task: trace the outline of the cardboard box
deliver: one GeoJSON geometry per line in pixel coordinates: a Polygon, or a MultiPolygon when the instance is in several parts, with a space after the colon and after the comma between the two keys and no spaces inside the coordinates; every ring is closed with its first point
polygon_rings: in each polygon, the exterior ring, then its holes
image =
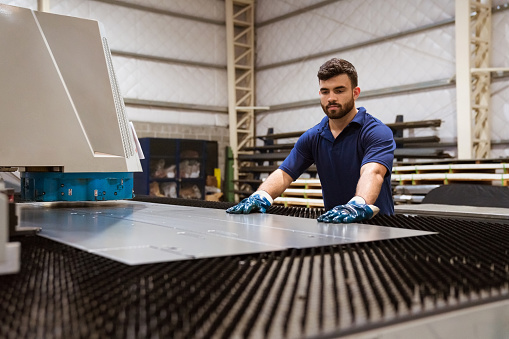
{"type": "Polygon", "coordinates": [[[218,187],[217,178],[214,176],[210,176],[209,174],[206,179],[206,186],[218,187]]]}
{"type": "Polygon", "coordinates": [[[223,195],[223,193],[221,192],[217,192],[219,193],[208,194],[205,196],[205,200],[208,201],[220,201],[220,199],[223,195]]]}

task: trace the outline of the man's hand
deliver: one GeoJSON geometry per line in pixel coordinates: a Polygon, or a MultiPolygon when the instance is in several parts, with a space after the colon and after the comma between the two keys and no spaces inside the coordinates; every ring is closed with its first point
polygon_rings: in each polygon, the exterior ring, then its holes
{"type": "Polygon", "coordinates": [[[379,208],[373,205],[366,204],[364,199],[360,197],[353,197],[347,204],[343,205],[339,205],[328,211],[316,219],[320,222],[331,223],[350,223],[357,222],[370,219],[376,215],[379,211],[379,208]]]}
{"type": "Polygon", "coordinates": [[[272,205],[273,200],[271,196],[267,192],[263,191],[257,191],[247,198],[243,199],[240,203],[234,206],[227,209],[225,212],[235,214],[247,214],[255,211],[259,211],[265,213],[268,208],[272,205]]]}

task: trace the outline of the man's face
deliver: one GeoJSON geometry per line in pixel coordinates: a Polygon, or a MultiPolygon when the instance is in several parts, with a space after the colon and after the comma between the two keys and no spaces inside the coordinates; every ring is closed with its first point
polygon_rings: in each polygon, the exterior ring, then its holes
{"type": "Polygon", "coordinates": [[[325,81],[319,80],[320,88],[319,92],[322,108],[329,119],[340,119],[344,117],[355,108],[355,101],[358,97],[360,93],[359,87],[352,88],[351,82],[346,74],[341,74],[325,81]]]}

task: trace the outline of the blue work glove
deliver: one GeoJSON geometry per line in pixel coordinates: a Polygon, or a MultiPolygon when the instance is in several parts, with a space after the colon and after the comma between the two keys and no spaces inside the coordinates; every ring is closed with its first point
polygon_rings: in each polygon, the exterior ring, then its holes
{"type": "Polygon", "coordinates": [[[247,198],[243,199],[240,203],[234,206],[227,209],[225,212],[235,214],[247,214],[255,211],[259,211],[265,213],[268,208],[272,205],[273,201],[272,197],[268,193],[264,191],[257,191],[247,198]]]}
{"type": "Polygon", "coordinates": [[[357,222],[370,219],[376,215],[379,211],[379,208],[373,205],[369,205],[365,203],[365,200],[361,197],[356,196],[350,200],[347,204],[343,205],[339,205],[328,211],[316,219],[320,222],[331,223],[350,223],[357,222]]]}

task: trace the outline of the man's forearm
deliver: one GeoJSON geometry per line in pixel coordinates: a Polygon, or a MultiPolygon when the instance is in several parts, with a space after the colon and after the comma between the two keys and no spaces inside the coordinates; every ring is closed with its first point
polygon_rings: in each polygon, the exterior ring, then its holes
{"type": "Polygon", "coordinates": [[[281,195],[291,183],[293,180],[290,175],[279,169],[277,169],[259,186],[258,190],[262,190],[270,194],[273,199],[281,195]]]}
{"type": "Polygon", "coordinates": [[[386,168],[382,165],[375,163],[368,163],[361,168],[361,175],[357,185],[356,192],[356,196],[361,196],[365,200],[367,204],[374,204],[377,199],[381,189],[386,171],[386,168]]]}

